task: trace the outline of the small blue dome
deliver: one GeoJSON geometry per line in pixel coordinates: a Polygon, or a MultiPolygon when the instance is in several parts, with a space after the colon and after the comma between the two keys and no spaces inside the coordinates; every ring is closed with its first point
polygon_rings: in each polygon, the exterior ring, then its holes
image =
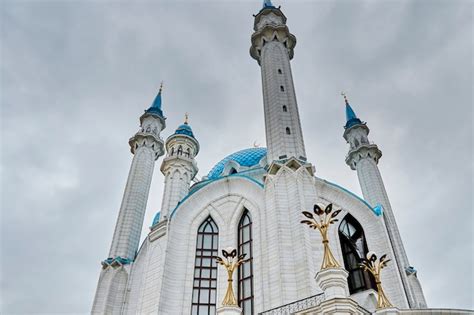
{"type": "Polygon", "coordinates": [[[194,138],[194,135],[192,130],[190,126],[186,123],[185,123],[181,125],[176,129],[175,134],[183,134],[194,138]]]}
{"type": "Polygon", "coordinates": [[[247,167],[251,167],[259,164],[262,159],[266,157],[267,152],[266,148],[260,147],[262,148],[251,148],[238,151],[226,157],[216,164],[211,170],[208,174],[208,179],[215,179],[221,176],[226,164],[230,161],[233,161],[237,163],[241,166],[247,167]]]}

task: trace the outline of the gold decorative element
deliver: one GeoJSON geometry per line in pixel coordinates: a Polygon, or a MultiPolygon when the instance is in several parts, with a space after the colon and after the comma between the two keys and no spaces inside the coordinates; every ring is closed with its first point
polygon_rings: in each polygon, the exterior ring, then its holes
{"type": "Polygon", "coordinates": [[[332,268],[339,268],[340,266],[334,257],[331,251],[329,246],[328,231],[330,225],[339,220],[335,218],[342,210],[337,210],[331,214],[332,210],[332,204],[328,204],[323,211],[318,205],[314,205],[313,211],[319,218],[319,223],[316,219],[311,212],[305,211],[301,212],[310,220],[305,220],[301,221],[301,223],[309,225],[309,227],[319,230],[321,234],[323,240],[322,241],[324,248],[323,262],[322,263],[321,270],[332,268]]]}
{"type": "Polygon", "coordinates": [[[189,117],[189,113],[187,111],[185,114],[185,119],[184,123],[187,124],[188,124],[189,117]]]}
{"type": "Polygon", "coordinates": [[[163,88],[163,81],[161,81],[160,86],[159,93],[161,93],[163,88]]]}
{"type": "Polygon", "coordinates": [[[391,259],[386,260],[387,255],[382,255],[377,261],[377,255],[373,252],[368,252],[367,255],[367,259],[362,259],[362,264],[361,262],[360,267],[369,272],[374,276],[377,288],[378,297],[377,302],[377,309],[381,309],[393,307],[393,306],[388,299],[383,290],[380,278],[380,274],[382,269],[387,266],[387,264],[391,259]]]}
{"type": "Polygon", "coordinates": [[[349,104],[345,91],[344,93],[342,90],[341,94],[344,98],[346,104],[349,104]]]}
{"type": "Polygon", "coordinates": [[[223,258],[216,256],[215,258],[217,262],[225,267],[227,271],[228,277],[228,281],[227,290],[223,301],[221,306],[238,306],[233,290],[233,274],[234,270],[244,263],[249,260],[244,260],[246,254],[242,254],[237,257],[237,250],[234,248],[227,248],[222,250],[222,255],[225,257],[223,258]]]}

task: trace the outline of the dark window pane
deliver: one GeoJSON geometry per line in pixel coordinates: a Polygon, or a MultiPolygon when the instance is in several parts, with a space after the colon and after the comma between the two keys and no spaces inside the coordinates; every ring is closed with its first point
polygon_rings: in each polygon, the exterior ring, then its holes
{"type": "Polygon", "coordinates": [[[252,268],[253,259],[252,254],[252,221],[249,213],[246,209],[243,214],[239,223],[238,232],[238,254],[246,254],[245,258],[249,260],[238,268],[238,302],[242,309],[242,315],[249,315],[253,314],[253,288],[252,283],[253,279],[252,268]]]}
{"type": "Polygon", "coordinates": [[[349,272],[348,280],[349,290],[351,294],[371,288],[376,289],[376,286],[373,277],[359,267],[362,258],[365,257],[368,251],[362,226],[348,213],[339,226],[339,234],[345,269],[349,272]]]}
{"type": "Polygon", "coordinates": [[[218,230],[217,226],[210,216],[201,225],[198,229],[198,233],[196,245],[196,253],[195,264],[194,281],[193,283],[194,287],[193,292],[191,314],[202,315],[215,314],[216,306],[216,290],[214,289],[210,289],[211,285],[214,288],[216,287],[217,274],[217,266],[213,257],[217,255],[218,243],[218,230]]]}

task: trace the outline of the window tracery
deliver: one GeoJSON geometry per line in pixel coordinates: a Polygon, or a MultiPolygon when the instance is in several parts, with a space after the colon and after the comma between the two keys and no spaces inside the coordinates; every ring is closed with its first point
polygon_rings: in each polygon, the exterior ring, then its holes
{"type": "Polygon", "coordinates": [[[250,260],[238,267],[238,303],[242,310],[242,315],[247,315],[254,314],[253,309],[253,301],[254,297],[253,292],[253,252],[252,245],[253,241],[252,234],[252,220],[249,211],[245,210],[240,220],[238,228],[238,255],[246,254],[245,258],[250,260]]]}
{"type": "Polygon", "coordinates": [[[193,286],[192,302],[191,315],[214,315],[216,311],[216,299],[217,277],[217,264],[214,257],[218,255],[218,228],[213,219],[209,216],[200,226],[198,229],[197,236],[195,262],[193,286]]]}

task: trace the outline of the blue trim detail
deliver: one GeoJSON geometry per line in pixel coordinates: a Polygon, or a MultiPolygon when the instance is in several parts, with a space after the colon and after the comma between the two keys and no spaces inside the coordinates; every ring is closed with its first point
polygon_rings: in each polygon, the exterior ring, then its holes
{"type": "Polygon", "coordinates": [[[378,216],[381,216],[383,213],[383,206],[381,204],[377,204],[373,209],[374,213],[378,216]]]}
{"type": "Polygon", "coordinates": [[[181,125],[176,129],[176,130],[174,134],[183,134],[189,136],[193,138],[195,138],[192,130],[190,126],[186,123],[185,123],[181,125]]]}
{"type": "Polygon", "coordinates": [[[163,117],[163,114],[161,106],[162,105],[161,92],[161,88],[160,90],[154,101],[150,107],[150,108],[145,111],[146,113],[150,113],[159,115],[159,116],[163,117]]]}
{"type": "Polygon", "coordinates": [[[275,8],[271,1],[272,0],[264,0],[263,3],[263,5],[262,9],[269,8],[275,8]]]}
{"type": "Polygon", "coordinates": [[[380,216],[384,213],[379,209],[377,207],[377,205],[375,208],[371,207],[369,203],[359,196],[345,188],[336,184],[323,179],[322,179],[324,182],[345,192],[351,195],[359,200],[363,203],[377,216],[380,216]]]}
{"type": "Polygon", "coordinates": [[[344,128],[346,129],[358,124],[362,124],[362,122],[356,115],[349,103],[346,102],[346,124],[344,128]]]}
{"type": "Polygon", "coordinates": [[[129,264],[133,262],[133,260],[128,258],[123,258],[119,256],[112,258],[110,257],[100,263],[104,266],[104,267],[116,264],[125,265],[129,264]]]}
{"type": "Polygon", "coordinates": [[[208,174],[208,179],[215,179],[221,176],[223,170],[224,170],[225,166],[229,161],[233,161],[237,163],[241,166],[247,167],[251,167],[259,164],[262,159],[266,156],[267,152],[266,148],[261,147],[259,148],[251,148],[238,151],[231,154],[226,157],[216,164],[211,170],[208,174]]]}
{"type": "Polygon", "coordinates": [[[261,188],[263,189],[264,185],[255,179],[248,176],[242,175],[237,173],[235,174],[234,174],[214,179],[210,179],[202,182],[201,183],[205,184],[198,188],[193,190],[186,195],[182,200],[178,202],[177,206],[171,211],[170,218],[171,219],[174,215],[177,210],[180,206],[182,204],[191,196],[195,193],[200,190],[204,187],[212,183],[223,179],[227,179],[229,177],[240,177],[248,180],[256,184],[261,188]]]}
{"type": "Polygon", "coordinates": [[[159,223],[160,219],[161,212],[157,212],[153,220],[152,226],[153,226],[159,223]]]}

